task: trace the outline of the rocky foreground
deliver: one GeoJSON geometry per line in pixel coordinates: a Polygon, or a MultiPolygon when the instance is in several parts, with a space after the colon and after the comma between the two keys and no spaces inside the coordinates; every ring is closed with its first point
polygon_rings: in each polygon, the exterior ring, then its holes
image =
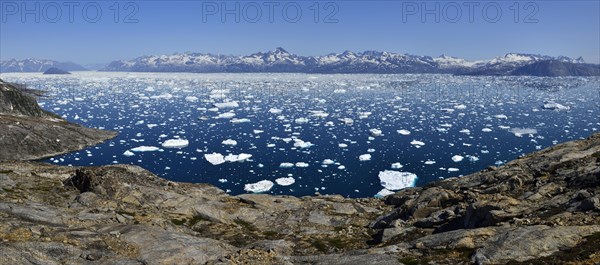
{"type": "Polygon", "coordinates": [[[22,160],[35,160],[75,151],[100,143],[118,135],[114,132],[87,128],[79,125],[67,122],[56,115],[46,111],[39,107],[34,96],[29,93],[34,91],[5,82],[0,79],[0,161],[9,159],[22,160]]]}
{"type": "Polygon", "coordinates": [[[561,144],[521,158],[502,166],[463,177],[444,180],[422,187],[406,189],[385,198],[348,199],[338,196],[293,197],[252,194],[232,196],[213,186],[205,184],[177,183],[162,179],[139,167],[126,165],[114,165],[98,167],[65,167],[36,162],[19,161],[39,158],[76,149],[110,138],[114,133],[84,128],[61,120],[53,114],[41,110],[32,98],[15,91],[15,87],[0,83],[0,148],[0,184],[0,264],[368,264],[600,264],[600,133],[587,139],[561,144]]]}
{"type": "Polygon", "coordinates": [[[254,194],[231,196],[216,187],[204,184],[175,183],[162,179],[139,167],[123,165],[78,168],[28,162],[5,162],[0,164],[0,256],[0,263],[7,264],[292,264],[447,264],[467,263],[496,264],[510,263],[541,264],[554,263],[595,264],[600,262],[600,133],[584,140],[565,143],[473,175],[436,182],[424,187],[406,189],[381,200],[373,198],[363,199],[348,199],[338,196],[295,197],[254,194]]]}

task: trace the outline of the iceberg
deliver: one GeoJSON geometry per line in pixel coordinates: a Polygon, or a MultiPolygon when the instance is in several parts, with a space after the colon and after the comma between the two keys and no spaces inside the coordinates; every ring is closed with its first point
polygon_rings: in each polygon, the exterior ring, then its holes
{"type": "Polygon", "coordinates": [[[238,155],[230,154],[228,154],[228,155],[224,157],[224,160],[228,162],[242,162],[252,157],[252,156],[253,155],[249,154],[242,153],[238,155]]]}
{"type": "Polygon", "coordinates": [[[410,144],[418,148],[420,148],[420,147],[425,145],[425,143],[421,141],[415,140],[414,140],[410,142],[410,144]]]}
{"type": "Polygon", "coordinates": [[[162,147],[167,148],[183,148],[188,146],[189,145],[189,141],[188,140],[180,139],[170,139],[164,142],[163,141],[162,147]]]}
{"type": "Polygon", "coordinates": [[[151,146],[142,146],[131,149],[130,151],[135,152],[149,152],[157,151],[161,150],[157,147],[151,146]]]}
{"type": "Polygon", "coordinates": [[[394,162],[391,166],[392,169],[399,169],[403,167],[403,165],[401,163],[397,162],[395,164],[394,162]]]}
{"type": "Polygon", "coordinates": [[[304,162],[297,162],[295,165],[296,167],[301,168],[305,168],[309,166],[309,164],[304,162]]]}
{"type": "Polygon", "coordinates": [[[464,158],[463,156],[459,155],[454,155],[452,158],[453,161],[456,162],[461,162],[464,158]]]}
{"type": "Polygon", "coordinates": [[[226,162],[223,155],[219,153],[213,153],[209,154],[205,154],[204,156],[207,161],[213,165],[217,165],[222,164],[226,162]]]}
{"type": "Polygon", "coordinates": [[[222,144],[225,145],[233,146],[237,145],[237,141],[230,139],[229,139],[222,141],[222,144]]]}
{"type": "Polygon", "coordinates": [[[275,180],[276,183],[281,186],[289,186],[295,183],[295,179],[292,177],[282,177],[284,178],[279,178],[275,180]]]}
{"type": "Polygon", "coordinates": [[[250,122],[250,120],[246,118],[243,118],[239,119],[235,118],[231,120],[230,121],[230,122],[235,124],[244,123],[250,122]]]}
{"type": "Polygon", "coordinates": [[[406,136],[406,135],[410,135],[411,133],[410,131],[403,129],[399,130],[397,130],[397,132],[398,134],[406,136]]]}
{"type": "Polygon", "coordinates": [[[371,129],[369,130],[370,134],[374,137],[377,137],[382,135],[382,131],[378,129],[371,129]]]}
{"type": "Polygon", "coordinates": [[[274,185],[275,184],[271,181],[267,180],[263,180],[258,182],[249,184],[245,184],[244,189],[245,191],[255,193],[260,193],[269,191],[274,185]]]}
{"type": "Polygon", "coordinates": [[[415,186],[416,181],[417,177],[416,174],[408,172],[403,172],[390,170],[380,171],[379,174],[380,183],[386,190],[398,190],[406,188],[415,186]]]}
{"type": "Polygon", "coordinates": [[[371,160],[371,155],[369,154],[362,154],[364,155],[360,155],[359,158],[360,161],[367,161],[371,160]]]}
{"type": "Polygon", "coordinates": [[[215,118],[220,119],[230,119],[234,117],[235,117],[236,114],[232,112],[228,112],[226,113],[222,113],[220,114],[215,118]]]}
{"type": "Polygon", "coordinates": [[[212,104],[217,108],[221,109],[228,108],[235,108],[239,107],[239,106],[238,102],[234,101],[230,102],[216,103],[212,104]]]}
{"type": "Polygon", "coordinates": [[[130,156],[136,155],[134,153],[128,150],[124,152],[123,155],[127,157],[132,157],[130,156]]]}
{"type": "Polygon", "coordinates": [[[373,196],[377,198],[382,198],[389,195],[394,194],[394,192],[384,188],[384,189],[381,190],[376,194],[373,196]]]}
{"type": "Polygon", "coordinates": [[[289,168],[294,167],[294,164],[292,163],[287,162],[283,162],[282,164],[281,162],[279,167],[284,168],[289,168]]]}
{"type": "Polygon", "coordinates": [[[526,134],[532,134],[530,135],[537,134],[537,130],[536,129],[524,128],[513,128],[509,130],[512,133],[516,136],[519,137],[521,137],[526,134]]]}
{"type": "Polygon", "coordinates": [[[543,105],[543,109],[554,110],[558,111],[569,110],[570,108],[571,107],[567,106],[557,103],[553,102],[548,102],[543,105]]]}

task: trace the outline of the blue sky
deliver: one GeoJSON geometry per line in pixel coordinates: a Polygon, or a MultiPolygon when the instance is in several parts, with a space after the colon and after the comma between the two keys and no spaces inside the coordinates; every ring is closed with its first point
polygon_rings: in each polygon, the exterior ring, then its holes
{"type": "Polygon", "coordinates": [[[510,52],[536,53],[556,56],[583,57],[587,62],[600,63],[600,1],[485,1],[481,2],[415,1],[232,1],[120,1],[117,8],[114,1],[79,2],[75,5],[59,1],[17,1],[1,0],[0,5],[0,59],[44,58],[85,64],[104,63],[119,59],[128,59],[151,54],[168,54],[186,51],[240,55],[282,47],[293,53],[304,55],[319,55],[333,52],[375,50],[435,56],[445,54],[474,60],[491,58],[510,52]],[[221,19],[223,8],[234,11],[221,19]],[[103,12],[94,23],[96,7],[103,12]],[[296,10],[301,10],[302,16],[296,16],[296,10]],[[430,10],[422,19],[424,9],[430,10]],[[56,16],[59,9],[62,16],[56,16]],[[237,14],[239,22],[234,21],[237,14]]]}

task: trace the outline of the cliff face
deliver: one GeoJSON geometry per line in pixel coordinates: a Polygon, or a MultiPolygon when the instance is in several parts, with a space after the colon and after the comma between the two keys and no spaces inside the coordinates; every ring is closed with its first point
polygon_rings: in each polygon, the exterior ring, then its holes
{"type": "Polygon", "coordinates": [[[34,160],[82,149],[87,146],[95,145],[105,140],[115,137],[117,133],[87,128],[67,122],[56,115],[40,108],[35,99],[26,88],[19,87],[0,80],[0,160],[34,160]]]}
{"type": "Polygon", "coordinates": [[[26,162],[0,163],[0,264],[44,263],[95,264],[409,264],[455,264],[466,263],[497,264],[525,262],[529,264],[565,263],[570,262],[588,264],[600,262],[600,151],[600,133],[585,140],[566,143],[526,156],[500,167],[463,177],[444,180],[421,187],[403,190],[382,200],[376,199],[348,199],[338,196],[296,197],[255,194],[231,196],[210,185],[169,182],[139,167],[122,165],[76,168],[26,162]]]}

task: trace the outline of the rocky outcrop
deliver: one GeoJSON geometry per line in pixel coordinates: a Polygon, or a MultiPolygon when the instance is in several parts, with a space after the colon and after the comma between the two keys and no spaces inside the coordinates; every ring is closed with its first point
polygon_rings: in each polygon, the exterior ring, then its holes
{"type": "Polygon", "coordinates": [[[162,179],[141,168],[127,165],[116,165],[97,167],[62,167],[42,163],[22,162],[0,163],[0,264],[40,263],[49,264],[358,264],[499,264],[524,262],[528,264],[569,263],[600,263],[600,210],[598,204],[600,177],[600,133],[588,139],[561,144],[495,168],[464,177],[444,180],[422,187],[405,189],[382,200],[374,198],[350,199],[339,196],[290,197],[261,194],[247,194],[232,196],[213,186],[205,184],[177,183],[162,179]]]}
{"type": "Polygon", "coordinates": [[[0,160],[34,160],[53,156],[82,149],[88,146],[94,145],[116,136],[115,132],[93,129],[67,122],[56,115],[40,108],[31,90],[5,82],[0,79],[0,160]]]}

